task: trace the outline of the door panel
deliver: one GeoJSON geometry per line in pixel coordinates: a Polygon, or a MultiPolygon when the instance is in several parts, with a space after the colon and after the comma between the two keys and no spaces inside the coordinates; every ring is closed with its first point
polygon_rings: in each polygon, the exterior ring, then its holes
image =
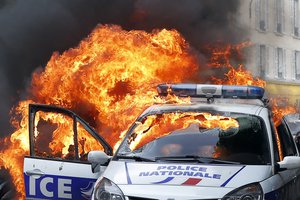
{"type": "MultiPolygon", "coordinates": [[[[279,190],[280,194],[283,198],[281,199],[286,199],[295,200],[300,198],[299,188],[294,186],[296,186],[300,185],[300,168],[295,169],[285,170],[278,172],[278,174],[282,182],[283,182],[283,187],[279,190]]],[[[282,149],[283,157],[288,156],[299,156],[293,137],[291,133],[291,129],[289,128],[289,124],[286,117],[284,117],[281,124],[279,124],[276,128],[279,136],[280,142],[282,149]]]]}
{"type": "Polygon", "coordinates": [[[48,199],[90,199],[92,192],[93,186],[98,177],[100,176],[104,169],[97,173],[91,173],[91,168],[90,164],[86,163],[73,162],[53,160],[47,159],[39,159],[35,158],[25,157],[24,164],[24,175],[26,195],[27,199],[35,198],[48,199]]]}

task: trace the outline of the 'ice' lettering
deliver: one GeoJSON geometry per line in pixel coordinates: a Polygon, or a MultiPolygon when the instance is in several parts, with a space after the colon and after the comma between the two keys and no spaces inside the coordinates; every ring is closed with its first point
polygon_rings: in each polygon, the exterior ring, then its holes
{"type": "MultiPolygon", "coordinates": [[[[34,177],[30,176],[29,177],[29,194],[30,196],[34,196],[38,195],[36,193],[37,187],[44,196],[49,198],[53,198],[54,196],[54,191],[49,190],[50,187],[47,185],[51,185],[55,184],[54,179],[50,177],[46,177],[42,178],[38,186],[36,183],[38,183],[35,181],[40,179],[35,179],[34,177]]],[[[58,192],[57,197],[59,198],[72,199],[71,187],[72,181],[71,179],[62,179],[58,178],[57,181],[57,190],[58,192]]],[[[54,188],[56,187],[51,187],[54,188]]]]}
{"type": "Polygon", "coordinates": [[[72,196],[70,192],[71,192],[71,180],[69,179],[58,179],[58,197],[70,199],[72,199],[72,196]],[[65,193],[68,192],[70,193],[65,193]]]}
{"type": "Polygon", "coordinates": [[[47,188],[47,184],[48,184],[52,183],[53,185],[53,178],[47,177],[45,178],[43,178],[40,183],[40,189],[43,195],[47,197],[53,197],[53,191],[48,191],[47,188]]]}

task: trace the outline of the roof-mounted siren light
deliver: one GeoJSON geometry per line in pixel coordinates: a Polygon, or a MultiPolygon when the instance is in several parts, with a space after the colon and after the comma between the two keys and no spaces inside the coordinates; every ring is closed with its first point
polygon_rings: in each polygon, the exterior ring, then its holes
{"type": "Polygon", "coordinates": [[[262,99],[264,95],[264,89],[260,87],[254,86],[247,86],[225,85],[221,85],[199,84],[190,84],[183,83],[179,84],[161,84],[157,86],[157,90],[159,95],[164,96],[170,94],[182,97],[202,97],[207,98],[211,97],[220,98],[232,98],[255,99],[262,99]]]}

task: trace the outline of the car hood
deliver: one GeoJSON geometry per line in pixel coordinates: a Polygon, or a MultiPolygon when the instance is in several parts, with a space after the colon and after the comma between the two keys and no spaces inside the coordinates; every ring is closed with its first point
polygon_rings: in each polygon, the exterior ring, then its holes
{"type": "Polygon", "coordinates": [[[188,186],[211,187],[226,187],[235,188],[249,183],[258,182],[266,179],[272,175],[272,169],[271,165],[241,165],[223,164],[213,165],[209,164],[169,163],[134,162],[118,161],[111,161],[103,176],[109,179],[119,185],[168,185],[179,186],[183,185],[188,186]]]}

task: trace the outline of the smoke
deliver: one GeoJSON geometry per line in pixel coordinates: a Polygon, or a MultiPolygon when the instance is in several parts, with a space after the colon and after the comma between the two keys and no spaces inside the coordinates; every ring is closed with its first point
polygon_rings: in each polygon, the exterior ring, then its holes
{"type": "Polygon", "coordinates": [[[157,28],[174,28],[180,31],[189,41],[195,48],[201,48],[203,44],[207,44],[209,42],[214,42],[218,41],[234,43],[240,41],[241,37],[244,33],[239,35],[239,31],[242,31],[241,27],[238,27],[236,20],[237,12],[239,8],[240,0],[228,0],[224,1],[216,0],[189,0],[185,1],[177,0],[138,0],[135,5],[135,11],[133,15],[133,22],[136,28],[151,30],[157,28]]]}
{"type": "Polygon", "coordinates": [[[65,0],[29,0],[25,1],[19,0],[0,0],[0,7],[0,92],[1,98],[0,105],[0,109],[2,116],[0,119],[0,136],[10,133],[12,128],[9,123],[9,110],[19,100],[26,97],[26,87],[30,81],[32,72],[39,67],[44,67],[54,51],[62,52],[67,49],[76,46],[80,40],[87,36],[97,24],[117,24],[128,30],[135,29],[151,30],[165,28],[178,30],[199,53],[205,61],[205,53],[202,48],[204,44],[212,43],[218,41],[229,43],[236,43],[242,41],[245,36],[245,31],[240,27],[236,25],[236,18],[239,7],[239,0],[228,0],[224,1],[216,0],[118,0],[75,0],[71,1],[65,0]]]}
{"type": "Polygon", "coordinates": [[[208,82],[211,76],[223,76],[225,71],[220,68],[216,70],[206,65],[206,58],[210,57],[209,52],[207,52],[207,45],[216,44],[220,47],[229,44],[236,44],[246,40],[248,35],[246,29],[237,21],[239,17],[240,0],[228,0],[224,1],[216,0],[187,0],[183,2],[182,0],[138,0],[135,4],[135,9],[131,19],[132,20],[133,28],[146,30],[150,31],[157,28],[177,29],[187,40],[191,44],[193,48],[197,50],[200,57],[199,61],[203,61],[200,64],[201,68],[200,70],[199,79],[208,82]]]}
{"type": "Polygon", "coordinates": [[[107,0],[103,1],[93,0],[86,1],[82,0],[73,0],[72,2],[65,0],[41,0],[37,1],[33,0],[21,1],[23,0],[7,1],[0,1],[0,72],[0,92],[1,96],[0,107],[1,116],[0,121],[0,136],[4,136],[12,131],[9,121],[9,110],[14,105],[22,98],[26,97],[26,87],[30,81],[32,72],[37,68],[45,66],[50,57],[54,51],[62,52],[78,44],[81,39],[87,36],[98,23],[110,23],[125,24],[123,16],[129,16],[133,9],[133,2],[125,0],[107,0]]]}

